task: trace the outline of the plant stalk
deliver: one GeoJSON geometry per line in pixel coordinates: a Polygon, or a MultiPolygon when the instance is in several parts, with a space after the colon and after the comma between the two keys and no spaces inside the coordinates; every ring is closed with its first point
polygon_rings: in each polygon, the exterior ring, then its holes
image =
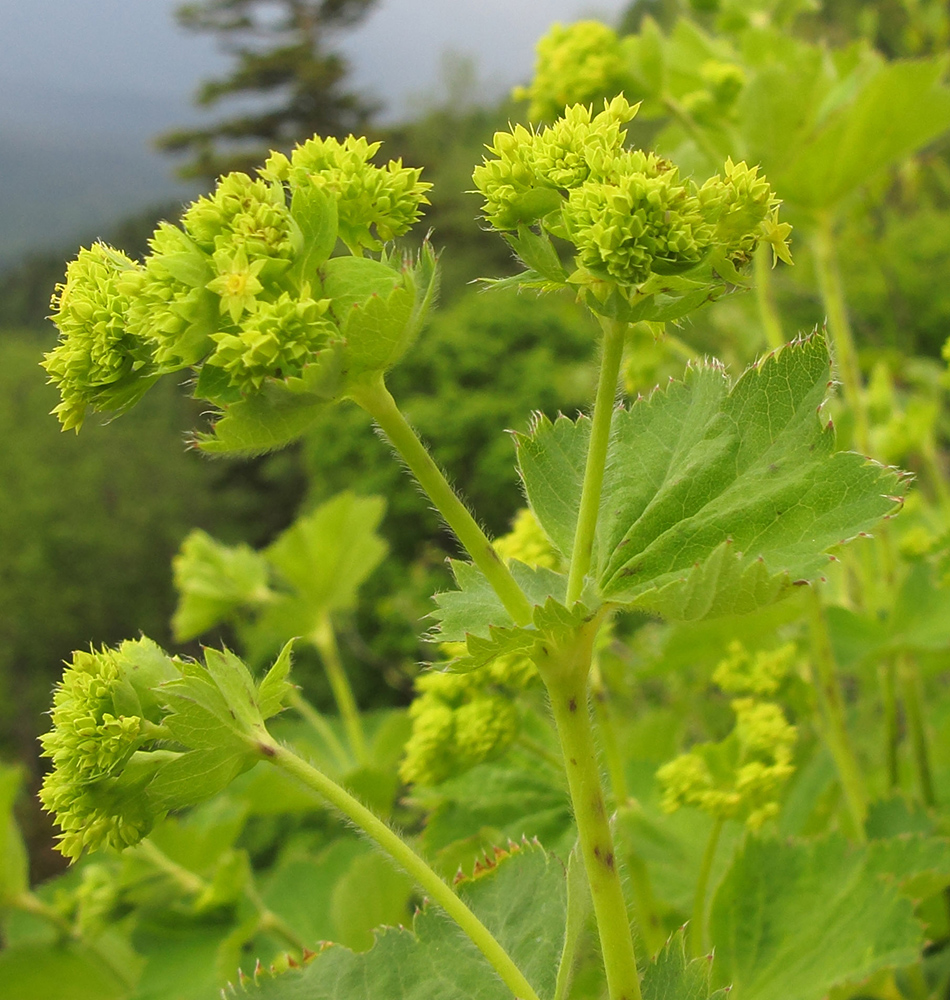
{"type": "Polygon", "coordinates": [[[907,654],[901,654],[898,670],[909,737],[922,800],[926,806],[933,807],[936,803],[929,748],[922,706],[921,683],[918,666],[915,660],[907,654]]]}
{"type": "Polygon", "coordinates": [[[766,337],[769,349],[776,349],[782,346],[785,342],[780,315],[776,306],[771,274],[772,270],[772,249],[770,245],[761,241],[755,251],[754,260],[755,293],[759,315],[766,337]]]}
{"type": "Polygon", "coordinates": [[[334,629],[329,614],[322,614],[317,626],[310,635],[311,641],[320,654],[336,703],[345,727],[352,752],[360,764],[366,764],[368,757],[367,746],[360,715],[350,683],[342,663],[334,629]]]}
{"type": "Polygon", "coordinates": [[[590,567],[597,519],[599,511],[605,467],[623,349],[626,323],[604,320],[603,324],[604,332],[603,353],[592,421],[590,442],[587,455],[584,479],[571,557],[566,599],[568,607],[579,599],[584,586],[585,577],[590,567]]]}
{"type": "Polygon", "coordinates": [[[709,881],[724,821],[721,816],[717,816],[714,821],[703,856],[695,891],[692,917],[689,927],[689,937],[691,954],[696,958],[702,957],[705,952],[706,910],[706,902],[709,881]]]}
{"type": "Polygon", "coordinates": [[[815,688],[824,722],[824,735],[834,760],[857,840],[864,843],[867,839],[865,827],[867,812],[867,795],[862,774],[846,726],[843,697],[837,675],[837,668],[819,592],[813,586],[810,596],[810,629],[815,670],[815,688]]]}
{"type": "Polygon", "coordinates": [[[357,799],[330,778],[283,746],[273,741],[261,742],[258,748],[262,758],[284,770],[321,795],[369,837],[387,854],[451,917],[478,948],[518,1000],[539,1000],[536,993],[499,942],[445,881],[388,826],[357,799]]]}
{"type": "Polygon", "coordinates": [[[344,772],[351,767],[352,762],[345,748],[321,713],[294,688],[288,696],[288,703],[315,731],[322,739],[340,767],[344,772]]]}
{"type": "Polygon", "coordinates": [[[615,809],[623,806],[628,802],[629,794],[623,764],[623,759],[619,749],[611,709],[609,695],[603,680],[597,653],[592,658],[590,681],[590,687],[593,706],[615,809]]]}
{"type": "Polygon", "coordinates": [[[525,626],[532,620],[532,608],[527,598],[468,509],[455,492],[413,429],[399,409],[381,377],[352,391],[351,398],[370,414],[407,466],[475,563],[485,576],[516,624],[525,626]]]}
{"type": "Polygon", "coordinates": [[[899,788],[900,782],[898,751],[900,737],[898,721],[898,708],[896,690],[896,666],[893,657],[887,657],[879,667],[886,745],[886,759],[889,790],[893,792],[899,788]]]}
{"type": "Polygon", "coordinates": [[[812,239],[812,244],[819,287],[827,318],[827,328],[831,340],[834,358],[843,386],[845,400],[851,411],[854,423],[854,445],[859,452],[868,453],[869,424],[856,348],[850,323],[837,258],[831,213],[825,212],[819,216],[817,227],[812,239]]]}
{"type": "Polygon", "coordinates": [[[595,620],[580,630],[577,640],[565,650],[546,645],[538,652],[536,661],[551,698],[552,709],[564,757],[571,799],[600,938],[610,1000],[641,1000],[640,987],[630,923],[617,864],[617,858],[602,788],[592,730],[587,685],[594,636],[599,623],[595,620]]]}

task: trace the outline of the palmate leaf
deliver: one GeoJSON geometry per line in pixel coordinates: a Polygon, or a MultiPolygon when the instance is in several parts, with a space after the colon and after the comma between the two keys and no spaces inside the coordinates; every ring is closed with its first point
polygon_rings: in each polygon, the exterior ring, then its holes
{"type": "Polygon", "coordinates": [[[709,928],[716,955],[714,974],[717,985],[732,985],[735,1000],[821,1000],[837,984],[859,981],[880,969],[913,963],[923,943],[922,927],[914,917],[913,904],[900,888],[916,872],[940,867],[932,856],[947,848],[944,842],[930,843],[913,838],[899,838],[865,847],[852,847],[836,836],[814,842],[749,839],[723,880],[712,903],[709,928]]]}
{"type": "MultiPolygon", "coordinates": [[[[337,945],[327,946],[303,969],[245,982],[246,994],[256,1000],[422,1000],[437,997],[441,1000],[510,1000],[511,993],[473,945],[441,911],[428,904],[414,919],[412,928],[389,928],[378,931],[372,949],[359,954],[337,945]]],[[[566,905],[565,873],[560,863],[536,846],[525,845],[499,854],[495,861],[458,886],[460,894],[486,924],[541,996],[551,996],[564,933],[566,905]]]]}
{"type": "MultiPolygon", "coordinates": [[[[832,374],[824,338],[814,335],[785,346],[746,371],[733,386],[716,362],[689,367],[685,379],[615,412],[599,515],[592,574],[601,599],[618,605],[646,610],[673,620],[696,620],[717,615],[751,612],[780,598],[796,583],[816,579],[827,561],[826,549],[866,531],[898,507],[899,474],[855,453],[834,453],[834,430],[819,419],[832,374]]],[[[529,501],[542,526],[565,557],[570,558],[590,430],[588,418],[539,419],[530,434],[518,437],[518,460],[529,501]]]]}
{"type": "Polygon", "coordinates": [[[655,959],[645,967],[642,985],[642,1000],[724,1000],[730,992],[724,988],[713,991],[711,984],[712,963],[709,958],[690,959],[686,953],[684,933],[682,928],[672,935],[655,959]]]}

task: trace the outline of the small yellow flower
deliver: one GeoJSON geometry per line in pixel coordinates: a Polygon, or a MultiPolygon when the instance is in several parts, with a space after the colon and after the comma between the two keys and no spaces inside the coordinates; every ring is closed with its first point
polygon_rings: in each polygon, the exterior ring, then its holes
{"type": "Polygon", "coordinates": [[[267,260],[263,258],[249,263],[245,249],[241,246],[233,255],[226,250],[217,251],[213,257],[218,276],[206,284],[206,288],[220,296],[220,310],[229,314],[233,323],[237,323],[245,311],[252,312],[256,309],[256,296],[263,291],[263,286],[258,277],[267,260]]]}

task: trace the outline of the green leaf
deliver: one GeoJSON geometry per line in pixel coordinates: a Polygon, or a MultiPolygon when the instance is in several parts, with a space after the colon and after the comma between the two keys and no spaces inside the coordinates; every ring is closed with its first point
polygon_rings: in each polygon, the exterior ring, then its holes
{"type": "MultiPolygon", "coordinates": [[[[825,399],[831,367],[823,338],[814,336],[785,346],[745,372],[733,386],[716,363],[687,368],[686,379],[614,413],[594,555],[596,584],[604,600],[682,621],[753,611],[782,597],[796,583],[816,578],[828,560],[825,550],[866,530],[897,507],[898,474],[854,453],[833,453],[834,434],[816,415],[825,399]]],[[[563,552],[571,544],[580,496],[578,473],[586,457],[587,430],[581,417],[572,430],[561,417],[555,424],[540,420],[532,434],[518,440],[519,463],[528,498],[542,526],[563,552]]]]}
{"type": "MultiPolygon", "coordinates": [[[[360,955],[340,946],[325,947],[305,968],[246,984],[247,994],[260,1000],[425,1000],[435,997],[445,1000],[510,1000],[511,994],[470,941],[434,906],[426,906],[415,918],[411,928],[378,930],[374,946],[360,955]]],[[[565,880],[562,866],[538,847],[526,846],[498,854],[488,867],[458,886],[459,893],[488,927],[542,996],[551,995],[565,924],[565,880]]]]}
{"type": "Polygon", "coordinates": [[[291,655],[294,639],[285,643],[277,659],[262,680],[257,690],[257,700],[261,716],[265,721],[276,715],[285,707],[286,698],[293,689],[293,685],[287,680],[291,665],[291,655]]]}
{"type": "Polygon", "coordinates": [[[330,404],[336,400],[342,388],[343,362],[342,344],[336,342],[321,351],[314,362],[306,366],[301,376],[287,379],[266,378],[259,391],[223,408],[223,412],[213,425],[211,433],[198,433],[194,439],[195,447],[208,454],[233,454],[256,455],[284,447],[298,438],[330,404]]]}
{"type": "Polygon", "coordinates": [[[517,234],[503,234],[506,241],[529,270],[541,276],[549,282],[556,284],[564,284],[568,276],[547,233],[535,233],[528,226],[518,226],[517,234]]]}
{"type": "Polygon", "coordinates": [[[712,990],[711,981],[712,962],[707,958],[691,959],[687,956],[684,933],[682,928],[672,935],[656,957],[645,967],[641,989],[643,1000],[715,1000],[725,1000],[729,989],[712,990]]]}
{"type": "Polygon", "coordinates": [[[316,185],[297,185],[291,199],[290,213],[294,228],[292,234],[295,257],[290,274],[298,282],[310,282],[316,285],[318,278],[317,270],[327,261],[337,242],[337,224],[338,220],[337,199],[316,185]]]}
{"type": "Polygon", "coordinates": [[[54,997],[58,1000],[125,1000],[129,995],[129,984],[91,948],[78,943],[56,944],[25,942],[0,951],[0,992],[11,1000],[47,1000],[54,997]]]}
{"type": "Polygon", "coordinates": [[[220,651],[209,648],[204,648],[205,664],[210,677],[223,697],[230,715],[246,733],[250,733],[261,726],[262,720],[257,701],[257,693],[254,681],[246,666],[236,655],[226,649],[220,651]]]}
{"type": "Polygon", "coordinates": [[[194,663],[183,663],[181,679],[165,684],[161,690],[172,712],[163,722],[175,740],[190,748],[212,750],[226,746],[245,751],[248,742],[246,730],[231,713],[225,698],[204,668],[194,663]]]}
{"type": "Polygon", "coordinates": [[[267,585],[268,569],[265,558],[246,545],[226,546],[199,529],[195,529],[187,536],[173,561],[174,579],[180,597],[172,622],[177,641],[187,641],[228,618],[241,607],[259,605],[272,597],[267,585]]]}
{"type": "Polygon", "coordinates": [[[334,887],[330,903],[332,920],[334,927],[333,940],[356,951],[367,951],[374,943],[374,929],[384,926],[403,926],[411,922],[410,899],[413,893],[413,883],[405,874],[395,868],[390,860],[377,852],[369,851],[356,858],[334,887]]]}
{"type": "Polygon", "coordinates": [[[161,765],[148,785],[147,792],[149,800],[163,810],[178,809],[203,802],[227,787],[236,776],[256,763],[257,758],[246,750],[242,752],[231,747],[188,751],[161,765]]]}
{"type": "Polygon", "coordinates": [[[359,588],[385,557],[388,548],[377,532],[385,510],[385,501],[380,497],[359,497],[348,491],[337,495],[299,519],[266,550],[266,556],[305,601],[312,620],[307,632],[315,628],[319,618],[332,611],[350,609],[355,605],[359,588]]]}
{"type": "MultiPolygon", "coordinates": [[[[811,843],[749,838],[715,894],[710,915],[710,936],[716,948],[715,983],[734,986],[736,1000],[822,1000],[835,985],[861,980],[877,970],[913,963],[922,945],[922,928],[914,917],[912,904],[891,880],[880,877],[882,869],[881,853],[851,846],[838,836],[811,843]]],[[[895,841],[888,864],[913,863],[917,847],[895,841]]]]}
{"type": "Polygon", "coordinates": [[[950,90],[940,84],[947,65],[941,57],[927,60],[895,61],[884,65],[863,83],[852,101],[835,109],[797,149],[787,161],[771,169],[766,165],[769,178],[781,198],[815,210],[831,208],[881,170],[905,158],[950,128],[950,90]]]}

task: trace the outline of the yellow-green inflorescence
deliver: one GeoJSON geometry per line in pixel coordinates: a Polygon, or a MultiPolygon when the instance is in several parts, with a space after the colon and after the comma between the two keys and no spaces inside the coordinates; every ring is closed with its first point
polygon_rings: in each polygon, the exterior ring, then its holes
{"type": "MultiPolygon", "coordinates": [[[[520,734],[521,722],[515,699],[538,679],[536,667],[526,655],[514,653],[498,657],[489,664],[467,673],[453,673],[436,670],[423,673],[416,680],[417,696],[410,708],[412,731],[400,769],[401,778],[408,783],[434,785],[504,753],[520,734]]],[[[516,559],[529,565],[558,568],[558,556],[532,513],[525,508],[516,515],[510,533],[495,541],[496,552],[505,560],[516,559]]],[[[445,643],[442,648],[449,661],[465,652],[464,644],[445,643]]]]}
{"type": "Polygon", "coordinates": [[[673,163],[654,153],[625,148],[626,133],[621,126],[635,116],[637,108],[618,95],[597,114],[583,104],[570,105],[552,125],[535,130],[519,125],[495,134],[488,158],[474,172],[474,182],[484,198],[484,216],[495,229],[517,233],[520,239],[554,237],[574,246],[574,269],[559,282],[550,263],[538,265],[538,247],[533,258],[524,252],[524,244],[512,243],[531,268],[541,268],[533,283],[542,287],[573,285],[594,310],[629,319],[671,319],[743,281],[741,271],[750,264],[756,247],[762,241],[771,244],[776,255],[791,262],[786,241],[791,227],[778,221],[779,201],[756,167],[726,159],[723,171],[700,185],[681,177],[673,163]],[[669,306],[676,299],[683,303],[678,313],[669,306]],[[653,311],[642,308],[648,297],[653,311]]]}
{"type": "Polygon", "coordinates": [[[630,74],[623,45],[616,32],[603,23],[593,20],[583,20],[567,26],[556,22],[538,42],[534,77],[528,88],[515,88],[514,98],[529,100],[528,116],[531,121],[551,121],[559,116],[567,104],[585,103],[622,92],[629,86],[630,74]]]}
{"type": "Polygon", "coordinates": [[[53,319],[60,331],[60,341],[43,363],[63,397],[56,411],[65,428],[80,428],[87,411],[121,411],[136,401],[159,375],[194,366],[200,372],[195,393],[222,406],[259,391],[266,380],[298,377],[329,345],[345,343],[347,312],[375,295],[387,295],[408,282],[402,261],[384,254],[382,261],[363,257],[409,229],[419,219],[430,185],[420,180],[420,170],[392,161],[381,167],[370,162],[380,145],[352,137],[342,140],[314,137],[287,154],[274,153],[255,178],[239,172],[222,177],[211,195],[200,197],[183,212],[180,225],[160,224],[150,241],[150,252],[141,263],[102,243],[80,251],[53,297],[53,319]],[[355,283],[359,293],[334,312],[334,294],[324,294],[325,266],[339,239],[369,272],[355,283]]]}
{"type": "Polygon", "coordinates": [[[700,744],[660,768],[656,776],[663,790],[662,809],[671,812],[685,805],[698,807],[718,819],[741,819],[751,829],[757,829],[778,813],[781,790],[794,769],[793,752],[798,732],[788,721],[780,704],[761,698],[774,695],[789,670],[795,655],[794,644],[750,655],[739,643],[732,643],[726,658],[718,666],[713,679],[724,690],[745,695],[730,702],[737,719],[732,732],[721,742],[700,744]]]}
{"type": "MultiPolygon", "coordinates": [[[[75,652],[54,695],[51,731],[40,738],[44,755],[52,760],[53,768],[46,776],[39,796],[45,809],[54,814],[61,831],[58,849],[69,858],[77,859],[84,849],[93,850],[102,846],[121,848],[138,842],[157,819],[136,786],[136,772],[145,754],[138,753],[145,744],[154,741],[153,729],[162,714],[150,688],[178,676],[176,670],[161,650],[147,639],[124,642],[119,648],[75,652]]],[[[146,768],[142,777],[154,773],[146,768]]]]}

